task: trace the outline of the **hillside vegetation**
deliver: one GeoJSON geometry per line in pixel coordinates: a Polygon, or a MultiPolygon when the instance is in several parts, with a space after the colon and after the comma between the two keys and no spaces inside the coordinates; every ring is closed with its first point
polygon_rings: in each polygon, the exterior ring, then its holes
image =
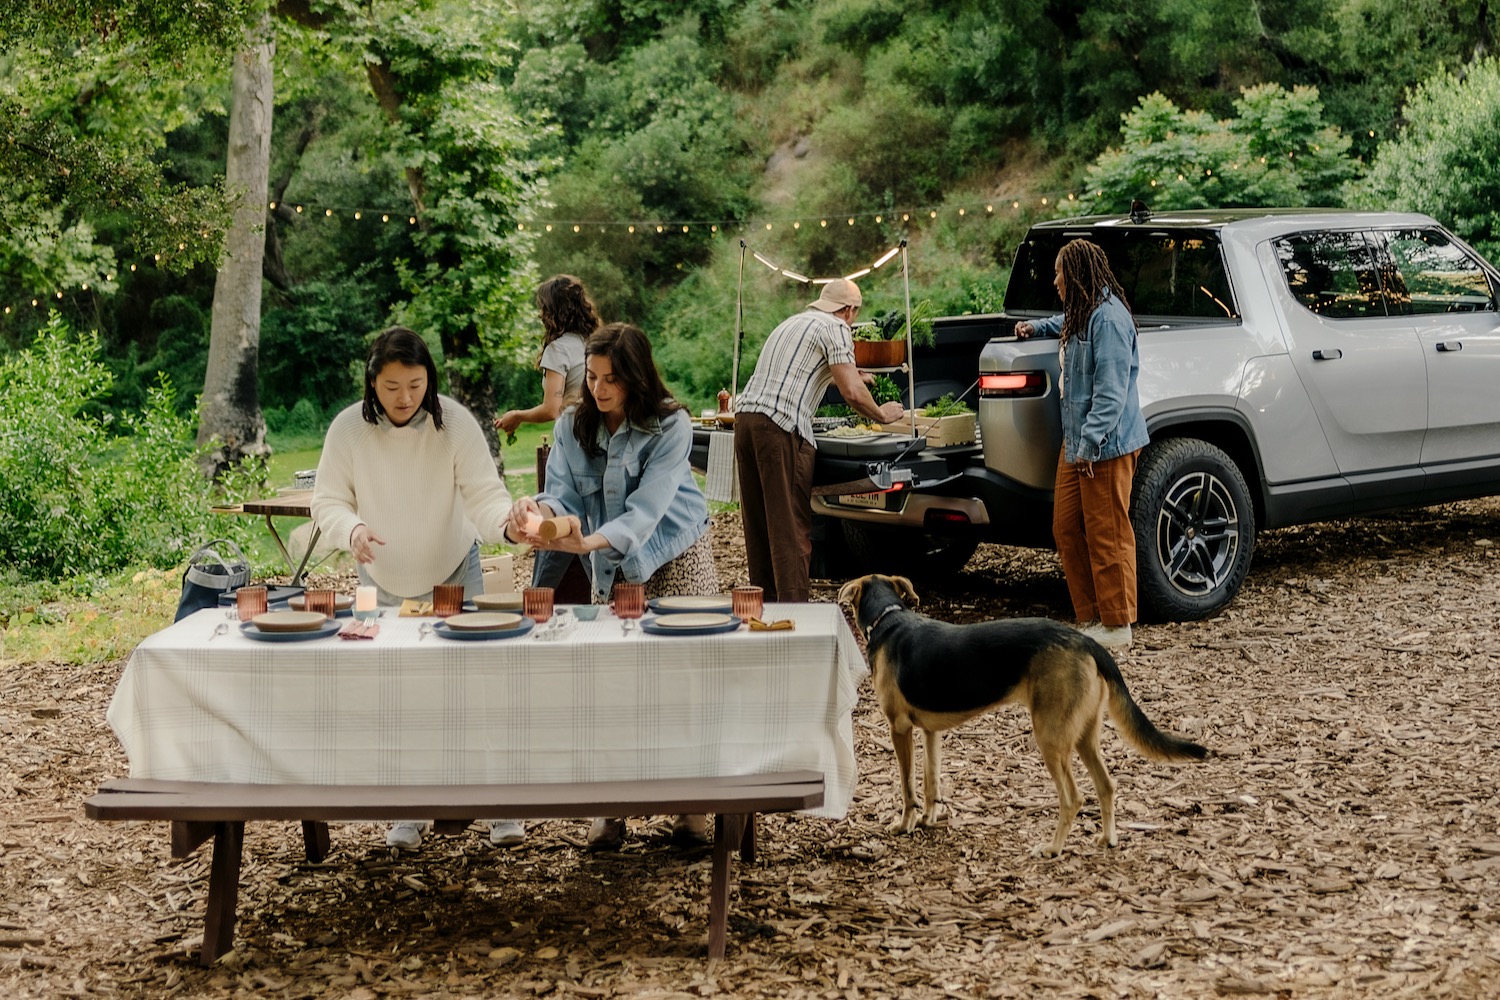
{"type": "MultiPolygon", "coordinates": [[[[1500,94],[1488,61],[1497,13],[1469,0],[1122,0],[1107,3],[1015,0],[516,0],[378,1],[325,5],[343,19],[310,20],[307,3],[275,3],[277,93],[260,380],[272,430],[315,427],[357,391],[355,360],[370,332],[394,320],[421,322],[444,303],[413,264],[423,250],[405,172],[417,162],[460,189],[466,129],[510,155],[507,190],[419,209],[472,219],[471,246],[492,246],[504,224],[518,266],[485,316],[484,349],[500,359],[494,390],[503,407],[534,402],[539,328],[524,292],[549,273],[574,272],[590,285],[606,319],[638,322],[652,336],[675,389],[700,406],[731,380],[732,332],[742,309],[747,364],[773,324],[816,293],[782,271],[815,278],[857,272],[906,238],[912,298],[939,313],[997,309],[1015,243],[1037,217],[1121,210],[1136,196],[1156,206],[1350,204],[1427,209],[1489,249],[1500,94]],[[464,81],[464,115],[447,124],[437,153],[381,117],[365,69],[373,53],[427,95],[464,81]]],[[[72,219],[65,201],[33,226],[0,225],[0,343],[24,347],[54,306],[77,328],[97,328],[114,379],[109,405],[139,408],[159,370],[168,373],[186,411],[203,380],[214,269],[202,264],[178,276],[134,252],[128,205],[72,219]]],[[[178,51],[168,68],[93,45],[58,63],[70,25],[58,14],[56,46],[21,47],[0,19],[0,104],[16,120],[45,118],[52,135],[104,135],[142,147],[184,191],[214,191],[224,171],[228,63],[219,51],[178,51]]],[[[905,288],[895,263],[864,277],[868,316],[902,307],[905,288]]],[[[11,186],[0,209],[36,208],[26,188],[11,186]]]]}

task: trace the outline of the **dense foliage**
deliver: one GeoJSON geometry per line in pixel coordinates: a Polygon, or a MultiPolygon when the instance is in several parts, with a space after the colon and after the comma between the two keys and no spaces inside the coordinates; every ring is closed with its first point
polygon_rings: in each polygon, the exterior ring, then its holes
{"type": "Polygon", "coordinates": [[[108,391],[112,376],[99,359],[99,340],[91,333],[74,334],[54,312],[33,343],[0,362],[0,483],[0,562],[25,577],[56,579],[107,573],[131,566],[172,566],[208,537],[211,498],[228,495],[259,477],[253,468],[217,487],[206,482],[196,468],[192,423],[176,410],[172,383],[164,378],[149,390],[141,408],[117,419],[96,407],[108,391]]]}
{"type": "Polygon", "coordinates": [[[1363,184],[1352,187],[1350,201],[1361,206],[1396,208],[1425,212],[1445,221],[1493,261],[1500,261],[1500,64],[1488,59],[1468,67],[1462,76],[1445,71],[1417,86],[1405,105],[1409,123],[1395,141],[1382,146],[1363,184]]]}
{"type": "MultiPolygon", "coordinates": [[[[937,314],[997,309],[1015,244],[1036,217],[1121,209],[1137,196],[1158,207],[1357,204],[1421,208],[1493,248],[1492,120],[1500,100],[1484,62],[1500,12],[1480,0],[1072,0],[576,0],[275,0],[276,111],[259,379],[271,428],[315,426],[358,392],[351,364],[372,332],[395,320],[415,324],[451,354],[450,371],[493,393],[498,408],[535,403],[541,382],[533,366],[540,334],[528,296],[539,277],[562,271],[584,278],[606,318],[643,324],[675,391],[700,406],[733,380],[738,329],[741,385],[767,331],[816,292],[781,273],[850,274],[906,238],[911,274],[893,264],[862,279],[868,317],[903,310],[906,287],[937,314]]],[[[186,415],[202,382],[224,166],[228,60],[258,2],[208,4],[199,0],[45,1],[0,6],[0,307],[0,345],[17,350],[44,324],[48,305],[100,335],[101,360],[114,377],[103,399],[122,413],[145,406],[158,371],[168,373],[186,415]]]]}

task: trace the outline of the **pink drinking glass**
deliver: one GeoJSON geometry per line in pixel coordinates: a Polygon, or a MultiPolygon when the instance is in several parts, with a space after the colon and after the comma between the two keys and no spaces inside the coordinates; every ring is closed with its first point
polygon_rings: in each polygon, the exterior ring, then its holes
{"type": "Polygon", "coordinates": [[[554,589],[549,587],[529,587],[524,589],[522,593],[523,609],[524,614],[539,624],[544,623],[549,620],[552,615],[554,607],[554,589]]]}
{"type": "Polygon", "coordinates": [[[630,619],[640,618],[645,612],[644,584],[638,583],[618,582],[613,589],[613,611],[617,618],[630,619]]]}

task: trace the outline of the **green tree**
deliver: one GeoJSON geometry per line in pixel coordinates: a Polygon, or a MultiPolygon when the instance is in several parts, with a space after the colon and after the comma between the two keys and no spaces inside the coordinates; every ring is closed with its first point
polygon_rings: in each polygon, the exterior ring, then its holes
{"type": "Polygon", "coordinates": [[[173,120],[157,99],[184,86],[162,81],[171,75],[190,82],[204,69],[200,54],[238,39],[246,15],[246,1],[186,5],[177,0],[37,0],[0,4],[0,254],[0,274],[9,275],[15,291],[114,287],[117,254],[97,239],[101,219],[120,219],[124,245],[135,255],[155,257],[177,273],[218,256],[228,215],[222,190],[172,183],[156,155],[173,120]]]}
{"type": "Polygon", "coordinates": [[[1427,213],[1446,223],[1492,260],[1500,256],[1500,62],[1486,58],[1467,67],[1462,75],[1444,70],[1420,84],[1408,96],[1405,109],[1406,126],[1391,141],[1381,144],[1366,177],[1349,187],[1348,202],[1359,207],[1413,210],[1427,213]]]}
{"type": "Polygon", "coordinates": [[[1336,128],[1325,123],[1316,89],[1300,87],[1288,91],[1275,84],[1247,88],[1234,104],[1239,117],[1218,121],[1202,111],[1184,110],[1160,93],[1147,94],[1125,118],[1121,131],[1122,144],[1103,153],[1087,168],[1088,211],[1125,212],[1134,198],[1144,200],[1154,209],[1259,206],[1338,205],[1342,185],[1356,173],[1359,165],[1347,155],[1351,141],[1336,128]]]}

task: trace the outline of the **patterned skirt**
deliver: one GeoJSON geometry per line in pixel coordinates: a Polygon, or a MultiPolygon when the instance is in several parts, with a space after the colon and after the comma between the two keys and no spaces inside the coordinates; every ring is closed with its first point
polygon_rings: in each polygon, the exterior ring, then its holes
{"type": "Polygon", "coordinates": [[[677,596],[711,596],[720,593],[719,585],[709,532],[705,532],[693,545],[679,556],[662,566],[650,577],[645,586],[645,598],[649,601],[660,597],[677,596]]]}

